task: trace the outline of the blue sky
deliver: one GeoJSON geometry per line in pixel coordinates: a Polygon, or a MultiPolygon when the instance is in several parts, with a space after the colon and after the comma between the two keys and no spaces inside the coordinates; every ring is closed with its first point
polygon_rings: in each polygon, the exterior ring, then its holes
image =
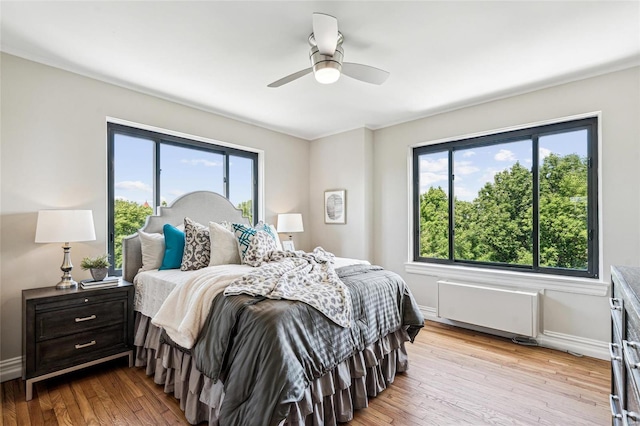
{"type": "MultiPolygon", "coordinates": [[[[454,155],[454,172],[455,176],[454,193],[461,200],[472,201],[487,182],[492,182],[496,173],[511,168],[517,161],[524,167],[530,168],[532,163],[531,140],[520,141],[484,147],[461,150],[456,151],[454,155]]],[[[562,156],[570,154],[577,154],[581,157],[587,157],[587,130],[569,132],[540,137],[539,142],[540,150],[539,157],[541,162],[551,153],[562,156]]],[[[442,187],[448,194],[448,161],[447,152],[428,154],[420,156],[420,192],[424,193],[431,187],[442,187]]]]}
{"type": "MultiPolygon", "coordinates": [[[[223,177],[224,167],[222,155],[208,152],[167,145],[161,145],[161,199],[169,204],[180,195],[197,190],[209,190],[223,194],[223,177]]],[[[122,135],[116,135],[115,144],[115,197],[143,204],[146,200],[151,206],[153,203],[153,142],[141,138],[122,135]]],[[[230,199],[234,205],[252,198],[251,193],[252,161],[248,159],[230,156],[230,199]]]]}

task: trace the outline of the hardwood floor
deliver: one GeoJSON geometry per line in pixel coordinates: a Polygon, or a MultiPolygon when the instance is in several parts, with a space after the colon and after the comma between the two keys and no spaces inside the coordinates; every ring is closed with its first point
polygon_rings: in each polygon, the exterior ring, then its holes
{"type": "MultiPolygon", "coordinates": [[[[519,346],[504,339],[428,321],[413,345],[407,344],[411,369],[406,373],[398,375],[394,383],[379,396],[371,400],[368,408],[358,411],[350,425],[461,425],[603,425],[610,424],[608,397],[610,386],[608,362],[537,347],[519,346]]],[[[142,425],[187,424],[176,400],[146,376],[142,368],[127,368],[125,359],[36,383],[33,401],[25,402],[23,380],[17,379],[3,383],[1,389],[1,417],[4,425],[142,425]]]]}

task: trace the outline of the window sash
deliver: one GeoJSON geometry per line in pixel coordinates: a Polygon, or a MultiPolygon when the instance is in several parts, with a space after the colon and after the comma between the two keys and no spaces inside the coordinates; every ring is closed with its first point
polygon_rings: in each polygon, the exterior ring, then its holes
{"type": "Polygon", "coordinates": [[[229,197],[229,157],[233,156],[245,158],[252,160],[252,174],[251,189],[253,204],[251,209],[253,221],[256,222],[258,218],[258,208],[259,204],[258,195],[258,154],[256,153],[181,137],[128,126],[116,123],[107,123],[107,130],[108,142],[107,146],[108,164],[108,234],[107,243],[111,266],[109,271],[109,275],[121,275],[121,269],[116,269],[114,260],[115,248],[115,143],[116,135],[123,135],[145,139],[153,142],[153,204],[155,213],[157,206],[161,206],[161,176],[160,157],[162,150],[162,146],[173,146],[222,155],[224,160],[224,171],[223,196],[229,197]]]}
{"type": "Polygon", "coordinates": [[[597,148],[598,122],[596,117],[587,118],[467,138],[413,148],[412,157],[413,240],[413,261],[423,262],[473,266],[529,272],[597,278],[599,270],[598,241],[598,157],[597,148]],[[533,260],[531,265],[519,265],[470,260],[455,259],[455,222],[454,153],[462,149],[476,148],[499,145],[530,138],[532,147],[532,208],[533,212],[532,237],[533,260]],[[578,130],[587,130],[587,156],[588,160],[587,177],[587,270],[540,266],[540,213],[539,174],[540,170],[539,153],[539,137],[570,132],[578,130]],[[420,159],[422,155],[444,152],[448,154],[448,229],[449,249],[448,258],[421,257],[420,252],[420,159]]]}

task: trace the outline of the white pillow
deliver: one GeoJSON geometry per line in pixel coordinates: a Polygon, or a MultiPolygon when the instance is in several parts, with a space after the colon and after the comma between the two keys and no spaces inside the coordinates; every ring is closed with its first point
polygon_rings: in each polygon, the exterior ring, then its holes
{"type": "Polygon", "coordinates": [[[268,226],[271,228],[272,232],[275,237],[277,249],[281,251],[283,250],[282,244],[275,226],[271,224],[268,226]]]}
{"type": "Polygon", "coordinates": [[[139,271],[145,271],[157,269],[161,266],[164,257],[165,245],[164,235],[160,233],[147,233],[143,231],[138,231],[141,244],[142,262],[142,267],[139,271]]]}
{"type": "Polygon", "coordinates": [[[211,252],[209,266],[213,266],[227,264],[241,264],[240,254],[239,252],[237,240],[233,232],[229,231],[225,226],[214,222],[209,222],[209,230],[211,246],[211,252]]]}

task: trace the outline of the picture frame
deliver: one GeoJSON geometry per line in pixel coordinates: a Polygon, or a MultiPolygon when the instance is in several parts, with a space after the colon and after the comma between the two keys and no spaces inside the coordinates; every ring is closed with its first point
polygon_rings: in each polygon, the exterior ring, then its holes
{"type": "Polygon", "coordinates": [[[282,243],[282,247],[284,251],[295,251],[294,242],[291,240],[283,240],[282,243]]]}
{"type": "Polygon", "coordinates": [[[346,190],[342,189],[336,190],[326,190],[324,194],[324,218],[325,224],[346,224],[346,190]]]}

